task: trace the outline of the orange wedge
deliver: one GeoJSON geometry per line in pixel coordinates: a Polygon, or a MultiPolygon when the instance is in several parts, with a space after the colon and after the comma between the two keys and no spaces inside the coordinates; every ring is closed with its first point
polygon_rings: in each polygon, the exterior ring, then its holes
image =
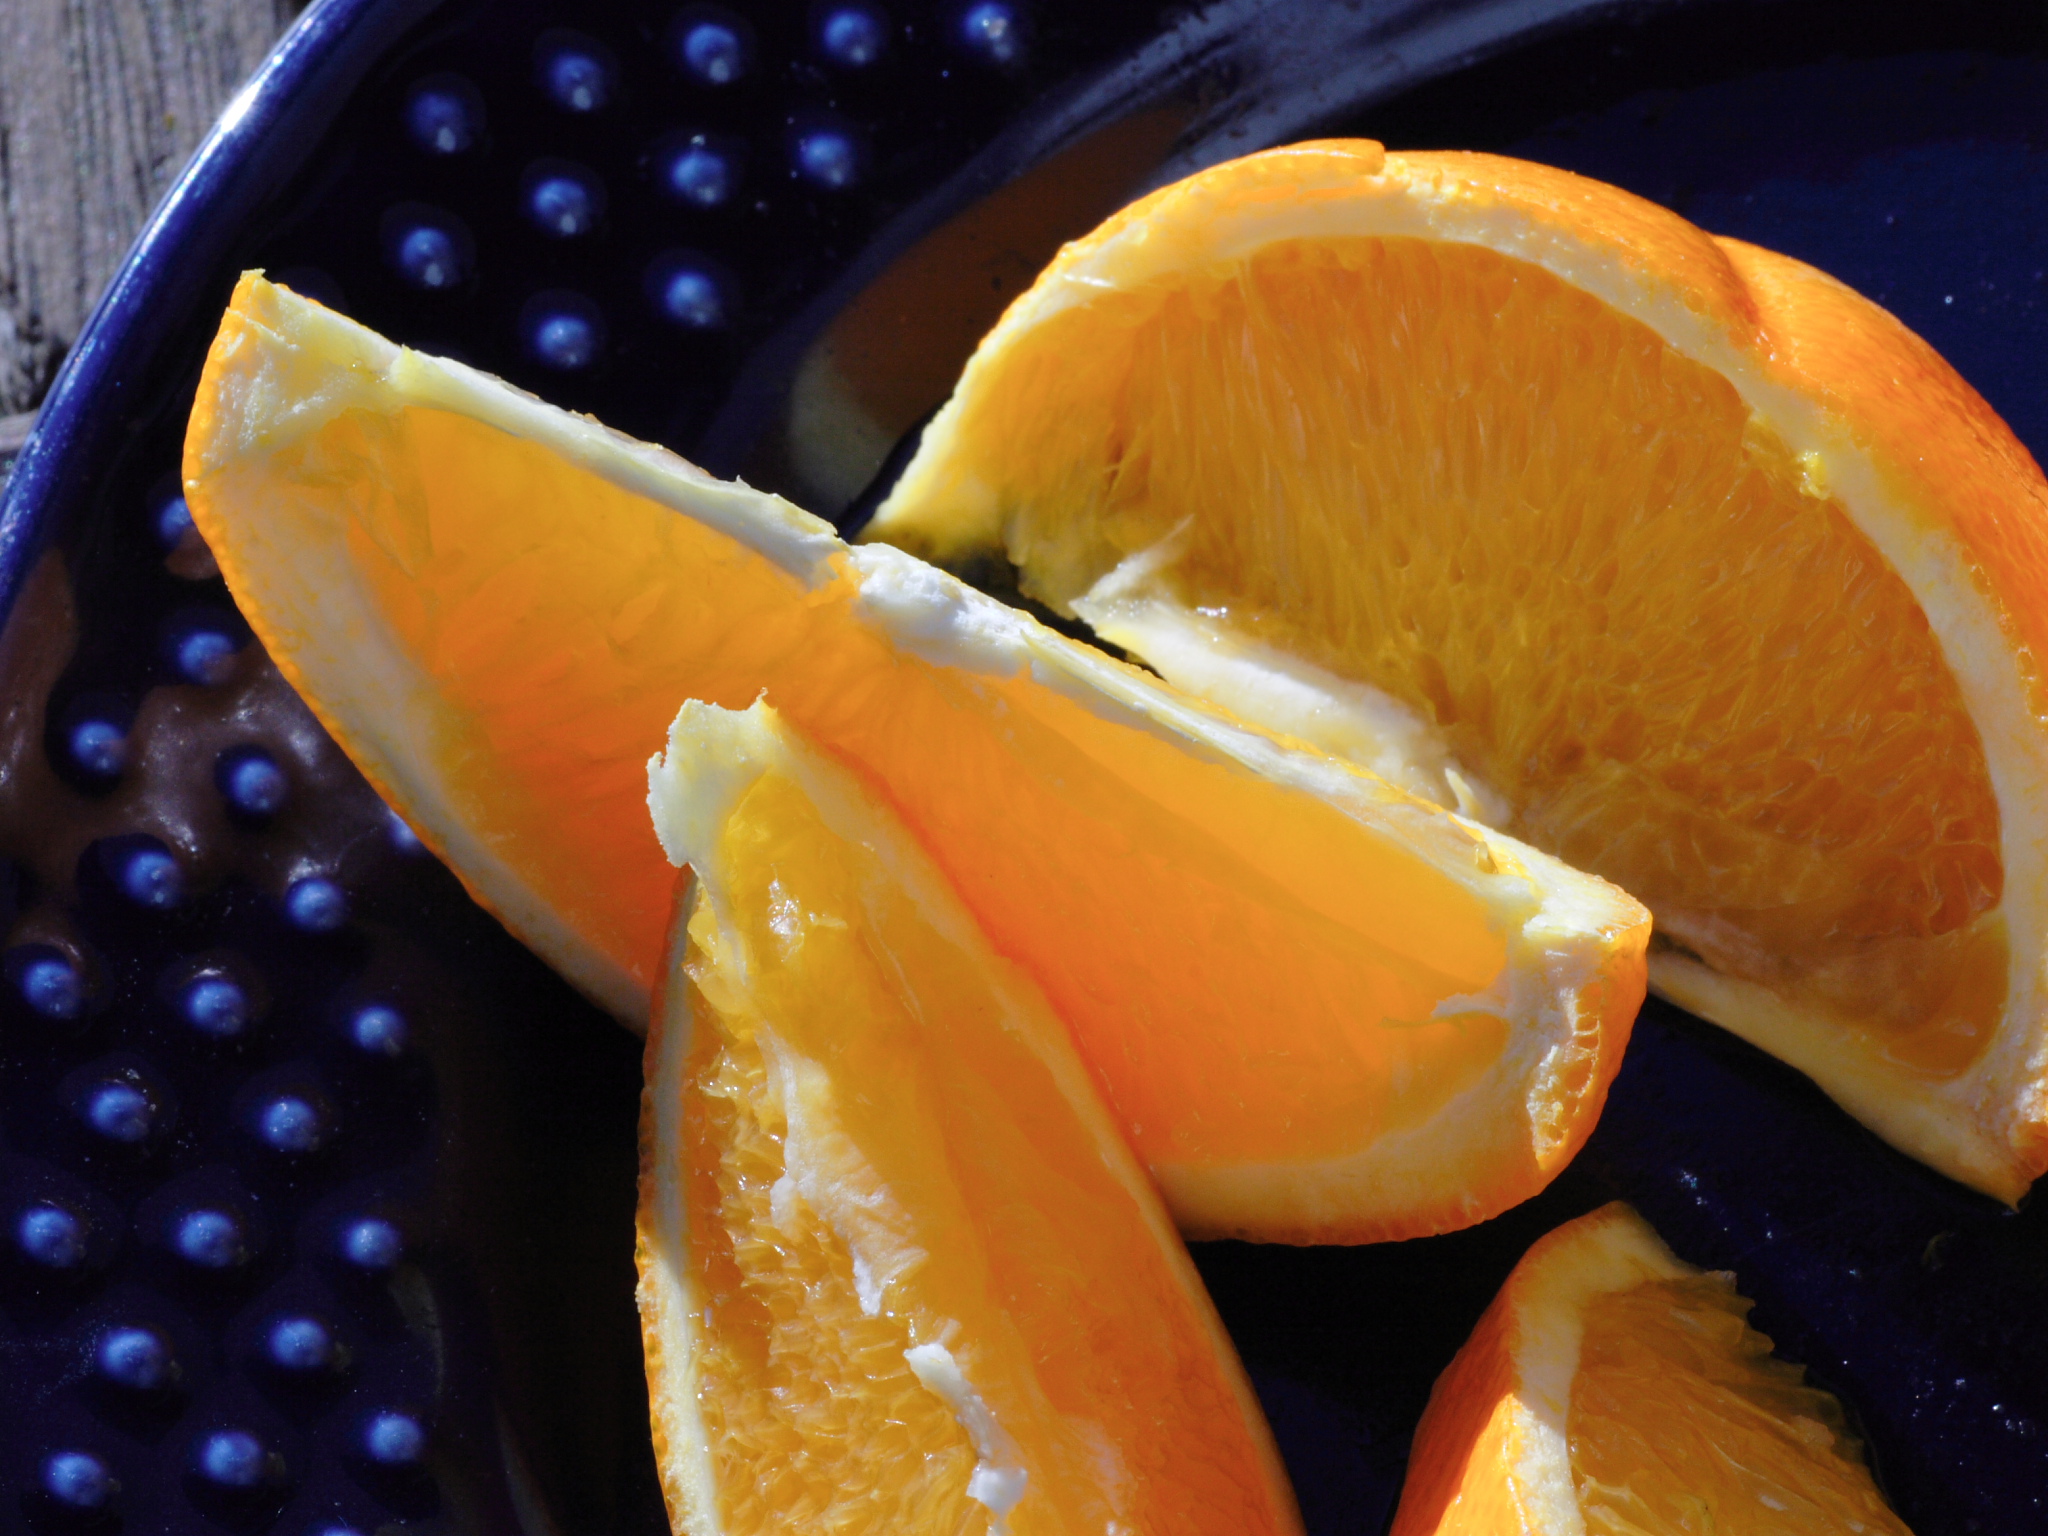
{"type": "Polygon", "coordinates": [[[1769,1340],[1746,1325],[1748,1307],[1729,1274],[1702,1272],[1678,1260],[1634,1210],[1618,1201],[1551,1232],[1527,1252],[1433,1391],[1417,1432],[1392,1536],[1709,1536],[1910,1536],[1879,1494],[1835,1399],[1804,1382],[1802,1370],[1771,1358],[1769,1340]]]}
{"type": "Polygon", "coordinates": [[[1398,154],[1357,142],[1296,145],[1216,167],[1139,202],[1063,252],[983,342],[869,532],[947,564],[1008,555],[1024,589],[1235,713],[1320,743],[1623,885],[1656,914],[1651,982],[1668,996],[1790,1061],[1898,1147],[2010,1201],[2048,1164],[2048,693],[2048,484],[2009,429],[1929,348],[1882,311],[1810,267],[1700,230],[1624,192],[1553,169],[1477,154],[1398,154]]]}
{"type": "Polygon", "coordinates": [[[1577,1147],[1595,1120],[1642,992],[1647,915],[1620,892],[1317,752],[1252,730],[889,549],[848,551],[819,520],[446,361],[408,352],[253,275],[243,280],[210,355],[187,436],[186,484],[194,515],[259,638],[368,777],[518,935],[625,1018],[642,1020],[665,937],[668,866],[646,820],[642,768],[684,698],[743,709],[764,693],[790,725],[866,778],[933,857],[1000,952],[1025,968],[1069,1025],[1119,1118],[1186,1230],[1300,1240],[1388,1238],[1465,1225],[1540,1189],[1577,1147]]]}
{"type": "Polygon", "coordinates": [[[1073,1533],[1110,1532],[1283,1536],[1299,1528],[1286,1478],[1233,1349],[1161,1204],[1096,1093],[1061,1023],[1023,973],[992,951],[946,881],[884,805],[855,776],[798,741],[765,705],[741,713],[688,704],[650,772],[655,822],[671,858],[690,867],[647,1050],[638,1254],[643,1327],[658,1458],[673,1525],[690,1536],[816,1531],[1073,1533]]]}

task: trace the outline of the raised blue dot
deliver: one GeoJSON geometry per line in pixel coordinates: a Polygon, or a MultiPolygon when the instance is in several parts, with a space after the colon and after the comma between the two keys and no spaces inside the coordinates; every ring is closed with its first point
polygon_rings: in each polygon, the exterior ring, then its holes
{"type": "Polygon", "coordinates": [[[87,1248],[85,1224],[75,1213],[58,1206],[45,1204],[33,1207],[23,1213],[17,1224],[16,1236],[23,1253],[32,1261],[45,1268],[61,1270],[74,1268],[86,1258],[87,1248]]]}
{"type": "Polygon", "coordinates": [[[95,1455],[79,1451],[60,1451],[48,1457],[42,1465],[41,1478],[44,1489],[58,1502],[79,1510],[94,1511],[106,1508],[117,1494],[119,1486],[105,1462],[95,1455]]]}
{"type": "Polygon", "coordinates": [[[426,1436],[423,1426],[411,1415],[394,1411],[385,1411],[372,1416],[364,1431],[364,1448],[371,1459],[383,1465],[404,1466],[417,1463],[425,1452],[426,1436]]]}
{"type": "Polygon", "coordinates": [[[244,1490],[256,1487],[266,1479],[268,1457],[264,1447],[254,1435],[242,1430],[221,1430],[206,1436],[200,1443],[197,1459],[198,1469],[203,1476],[222,1487],[244,1490]]]}
{"type": "Polygon", "coordinates": [[[333,1337],[324,1324],[312,1317],[296,1316],[281,1319],[272,1325],[266,1341],[266,1350],[271,1360],[282,1369],[297,1372],[309,1372],[328,1369],[337,1362],[337,1349],[333,1337]]]}
{"type": "Polygon", "coordinates": [[[154,530],[161,546],[167,550],[175,548],[195,525],[184,494],[174,492],[166,497],[157,507],[153,518],[154,530]]]}
{"type": "Polygon", "coordinates": [[[596,201],[588,184],[569,175],[551,175],[537,180],[528,195],[527,210],[534,223],[548,233],[561,237],[573,237],[588,233],[596,223],[596,201]]]}
{"type": "Polygon", "coordinates": [[[258,1115],[258,1132],[265,1143],[275,1150],[288,1153],[305,1153],[317,1150],[326,1140],[330,1130],[327,1119],[318,1106],[297,1095],[284,1095],[265,1105],[258,1115]]]}
{"type": "Polygon", "coordinates": [[[292,882],[285,894],[284,903],[287,916],[294,926],[306,932],[321,933],[333,932],[345,924],[349,914],[348,898],[341,886],[333,880],[319,876],[308,876],[292,882]]]}
{"type": "Polygon", "coordinates": [[[29,961],[19,971],[18,988],[29,1006],[44,1017],[59,1020],[76,1019],[84,1004],[84,989],[82,977],[69,960],[57,955],[44,955],[29,961]]]}
{"type": "Polygon", "coordinates": [[[1007,67],[1022,59],[1024,46],[1022,19],[1016,8],[1002,0],[981,0],[962,13],[959,25],[960,39],[969,50],[991,63],[1007,67]]]}
{"type": "Polygon", "coordinates": [[[67,747],[72,760],[79,768],[97,778],[112,779],[120,774],[128,761],[128,740],[126,732],[120,725],[106,719],[86,719],[74,726],[69,734],[67,747]]]}
{"type": "Polygon", "coordinates": [[[386,808],[386,829],[391,843],[398,852],[409,855],[424,852],[424,845],[418,836],[397,812],[386,808]]]}
{"type": "Polygon", "coordinates": [[[388,1221],[376,1218],[363,1218],[351,1224],[343,1234],[342,1249],[344,1256],[352,1263],[366,1270],[388,1270],[397,1264],[403,1254],[403,1238],[397,1227],[388,1221]]]}
{"type": "Polygon", "coordinates": [[[155,910],[166,910],[177,905],[184,896],[184,872],[174,857],[162,847],[145,845],[129,849],[117,862],[115,884],[124,896],[136,905],[155,910]]]}
{"type": "Polygon", "coordinates": [[[267,753],[254,747],[223,756],[217,778],[223,796],[236,811],[251,817],[269,817],[282,809],[289,795],[290,782],[282,767],[267,753]]]}
{"type": "Polygon", "coordinates": [[[481,109],[467,92],[448,84],[424,83],[414,90],[407,104],[405,116],[407,129],[416,143],[431,153],[441,155],[459,154],[474,147],[481,135],[481,109]]]}
{"type": "Polygon", "coordinates": [[[539,315],[532,320],[530,328],[530,345],[535,356],[547,366],[566,371],[581,369],[595,360],[601,345],[600,330],[592,317],[568,309],[539,315]]]}
{"type": "Polygon", "coordinates": [[[226,681],[233,674],[235,657],[239,648],[233,637],[217,629],[197,628],[182,636],[176,643],[175,660],[178,672],[190,682],[207,686],[215,686],[226,681]]]}
{"type": "Polygon", "coordinates": [[[888,46],[888,32],[886,18],[876,10],[865,6],[844,6],[828,12],[819,28],[819,44],[826,57],[835,63],[848,68],[864,68],[878,61],[888,46]]]}
{"type": "Polygon", "coordinates": [[[724,21],[706,19],[695,22],[684,29],[681,45],[681,59],[687,72],[705,84],[720,85],[732,84],[744,76],[748,63],[747,41],[737,27],[724,21]]]}
{"type": "Polygon", "coordinates": [[[701,269],[682,267],[670,274],[661,287],[661,307],[669,318],[690,329],[707,330],[719,328],[726,319],[726,307],[721,285],[713,275],[701,269]]]}
{"type": "Polygon", "coordinates": [[[582,48],[566,46],[555,51],[543,65],[541,74],[544,91],[561,107],[579,113],[595,112],[607,104],[611,94],[610,72],[604,61],[593,52],[582,48]]]}
{"type": "Polygon", "coordinates": [[[207,1269],[224,1270],[240,1264],[246,1257],[243,1226],[232,1213],[211,1209],[198,1209],[186,1213],[178,1222],[174,1239],[178,1252],[191,1263],[207,1269]]]}
{"type": "Polygon", "coordinates": [[[88,1093],[82,1107],[83,1117],[93,1130],[108,1140],[133,1146],[146,1140],[155,1128],[158,1117],[158,1106],[148,1094],[134,1084],[120,1081],[100,1083],[88,1093]]]}
{"type": "Polygon", "coordinates": [[[666,166],[666,180],[671,191],[684,201],[700,207],[714,207],[725,203],[733,193],[737,180],[737,172],[731,156],[701,141],[693,140],[674,154],[666,166]]]}
{"type": "Polygon", "coordinates": [[[97,1361],[101,1376],[115,1385],[137,1391],[154,1391],[169,1385],[175,1379],[175,1359],[169,1343],[154,1330],[142,1327],[118,1327],[110,1330],[102,1336],[97,1349],[97,1361]]]}
{"type": "Polygon", "coordinates": [[[358,1048],[373,1054],[394,1057],[402,1053],[408,1041],[409,1027],[404,1017],[394,1009],[380,1004],[364,1005],[354,1013],[350,1021],[350,1034],[358,1048]]]}
{"type": "Polygon", "coordinates": [[[796,171],[805,179],[818,186],[832,190],[845,190],[858,180],[860,165],[859,148],[849,135],[837,129],[821,128],[805,132],[797,138],[794,155],[796,171]]]}
{"type": "Polygon", "coordinates": [[[416,225],[399,238],[394,259],[401,274],[418,287],[430,290],[446,289],[458,285],[465,276],[465,264],[457,241],[451,232],[436,225],[416,225]]]}
{"type": "Polygon", "coordinates": [[[239,1034],[247,1025],[251,1013],[246,991],[230,977],[209,974],[195,978],[184,990],[180,1000],[182,1013],[193,1027],[210,1036],[226,1038],[239,1034]]]}

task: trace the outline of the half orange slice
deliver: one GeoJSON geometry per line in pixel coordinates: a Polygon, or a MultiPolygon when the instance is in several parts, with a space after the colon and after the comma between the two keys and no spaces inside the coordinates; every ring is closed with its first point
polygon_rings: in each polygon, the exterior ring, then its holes
{"type": "Polygon", "coordinates": [[[1657,916],[1652,980],[1667,995],[1788,1060],[1891,1141],[1958,1178],[2012,1201],[2048,1163],[2048,694],[2048,483],[2009,430],[1930,348],[1876,306],[1800,262],[1713,236],[1621,190],[1543,166],[1474,154],[1389,154],[1370,141],[1293,145],[1213,168],[1137,203],[1064,251],[984,341],[869,532],[946,563],[1010,558],[1026,590],[1238,714],[1316,741],[1625,886],[1657,916]]]}
{"type": "Polygon", "coordinates": [[[1702,1272],[1678,1260],[1634,1210],[1618,1201],[1555,1230],[1530,1248],[1434,1390],[1419,1426],[1392,1536],[1644,1536],[1910,1536],[1879,1493],[1836,1399],[1804,1382],[1802,1370],[1770,1357],[1771,1341],[1746,1325],[1749,1306],[1727,1274],[1702,1272]]]}
{"type": "Polygon", "coordinates": [[[672,857],[687,864],[667,979],[648,1039],[638,1260],[648,1376],[660,1467],[673,1523],[689,1536],[755,1536],[794,1531],[1138,1533],[1288,1536],[1299,1529],[1286,1479],[1232,1347],[1158,1198],[1097,1095],[1063,1025],[1022,972],[991,950],[946,880],[882,803],[854,776],[796,739],[765,705],[740,713],[686,705],[651,773],[655,822],[672,857]]]}

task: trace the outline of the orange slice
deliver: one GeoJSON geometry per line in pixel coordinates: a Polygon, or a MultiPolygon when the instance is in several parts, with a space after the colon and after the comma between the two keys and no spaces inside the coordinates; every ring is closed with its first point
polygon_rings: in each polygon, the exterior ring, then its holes
{"type": "Polygon", "coordinates": [[[850,551],[817,519],[454,364],[407,351],[253,276],[244,280],[210,355],[188,435],[187,498],[235,596],[273,657],[368,776],[515,932],[627,1019],[645,1019],[645,987],[662,954],[668,867],[646,821],[641,767],[686,697],[741,709],[760,696],[889,799],[1003,953],[1025,967],[1065,1019],[1177,1216],[1190,1230],[1292,1238],[1401,1236],[1478,1220],[1542,1186],[1591,1129],[1641,995],[1647,915],[1618,891],[1322,755],[1252,731],[890,549],[850,551]]]}
{"type": "Polygon", "coordinates": [[[1046,1000],[1017,968],[991,950],[947,882],[884,805],[849,772],[800,742],[761,704],[743,713],[689,704],[650,771],[655,822],[671,857],[690,866],[648,1045],[638,1257],[643,1328],[659,1465],[674,1527],[693,1536],[810,1531],[1076,1533],[1085,1532],[1296,1533],[1292,1495],[1251,1391],[1189,1258],[1046,1000]]]}
{"type": "Polygon", "coordinates": [[[1792,1063],[1897,1146],[2011,1201],[2048,1162],[2048,696],[2035,657],[2048,653],[2048,484],[2006,426],[1929,348],[1881,310],[1803,264],[1704,232],[1622,191],[1549,168],[1475,154],[1394,154],[1357,141],[1292,146],[1217,167],[1139,202],[1063,252],[985,340],[869,532],[950,564],[1007,553],[1024,589],[1240,715],[1318,742],[1625,886],[1655,913],[1654,986],[1792,1063]]]}
{"type": "Polygon", "coordinates": [[[1769,1340],[1745,1324],[1751,1303],[1735,1293],[1733,1275],[1700,1271],[1678,1260],[1633,1209],[1618,1201],[1551,1232],[1524,1256],[1434,1389],[1416,1434],[1393,1536],[1707,1536],[1910,1536],[1880,1496],[1835,1398],[1804,1383],[1802,1370],[1771,1358],[1769,1340]]]}

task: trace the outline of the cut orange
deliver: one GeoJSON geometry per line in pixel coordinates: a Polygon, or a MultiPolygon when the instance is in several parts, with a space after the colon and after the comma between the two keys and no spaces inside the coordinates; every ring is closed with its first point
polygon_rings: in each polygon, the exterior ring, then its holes
{"type": "Polygon", "coordinates": [[[1103,1532],[1284,1536],[1299,1530],[1285,1476],[1233,1349],[1163,1208],[1095,1092],[1062,1024],[1025,976],[990,948],[948,884],[888,810],[853,775],[796,740],[762,704],[743,713],[686,705],[650,773],[656,823],[671,857],[692,869],[647,1047],[638,1256],[643,1329],[659,1464],[673,1524],[689,1536],[752,1536],[797,1531],[1040,1535],[1103,1532]]]}
{"type": "Polygon", "coordinates": [[[1708,1536],[1909,1536],[1876,1487],[1834,1397],[1805,1383],[1800,1369],[1771,1358],[1771,1342],[1744,1321],[1751,1304],[1735,1292],[1733,1275],[1700,1271],[1678,1260],[1632,1208],[1618,1201],[1547,1234],[1520,1261],[1468,1341],[1435,1385],[1414,1439],[1407,1477],[1391,1536],[1708,1536]]]}
{"type": "Polygon", "coordinates": [[[1026,590],[1238,714],[1321,743],[1625,886],[1656,914],[1651,981],[1667,995],[1792,1062],[1897,1146],[2010,1201],[2048,1164],[2048,696],[2036,658],[2048,654],[2048,484],[2010,431],[1931,350],[1887,314],[1808,266],[1704,232],[1622,191],[1548,168],[1476,154],[1396,154],[1359,142],[1295,145],[1217,167],[1141,201],[1062,253],[981,345],[869,532],[950,564],[1006,552],[1026,590]]]}
{"type": "Polygon", "coordinates": [[[1186,1230],[1293,1240],[1390,1238],[1466,1225],[1540,1189],[1590,1131],[1641,997],[1648,915],[1615,889],[1318,752],[1252,730],[889,549],[848,551],[819,520],[449,362],[412,353],[251,275],[238,289],[202,378],[186,448],[187,500],[254,630],[358,765],[512,930],[627,1019],[645,1019],[645,988],[662,954],[668,867],[647,823],[641,767],[684,698],[742,709],[764,693],[785,719],[885,795],[991,937],[1049,996],[1186,1230]]]}

